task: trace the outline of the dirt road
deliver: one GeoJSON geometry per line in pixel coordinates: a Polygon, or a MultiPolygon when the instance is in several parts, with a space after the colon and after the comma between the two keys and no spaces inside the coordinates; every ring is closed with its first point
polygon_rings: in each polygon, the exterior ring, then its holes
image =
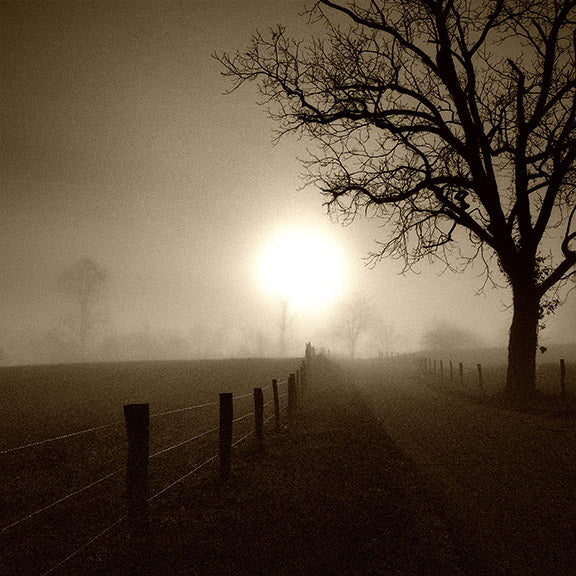
{"type": "Polygon", "coordinates": [[[576,421],[566,419],[551,419],[478,406],[430,389],[422,378],[404,364],[391,368],[389,363],[371,362],[348,366],[350,377],[400,450],[414,461],[440,495],[440,503],[458,541],[468,553],[477,573],[484,575],[544,575],[548,576],[576,574],[576,421]]]}

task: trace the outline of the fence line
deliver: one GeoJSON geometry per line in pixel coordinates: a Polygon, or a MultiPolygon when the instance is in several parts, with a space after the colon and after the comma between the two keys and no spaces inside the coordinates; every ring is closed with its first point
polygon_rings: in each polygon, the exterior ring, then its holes
{"type": "MultiPolygon", "coordinates": [[[[16,526],[23,523],[41,513],[46,511],[63,502],[101,483],[124,470],[124,466],[101,478],[57,500],[46,506],[31,513],[17,521],[0,529],[0,534],[3,533],[16,526]]],[[[201,433],[193,437],[161,450],[149,456],[150,460],[154,458],[214,432],[218,431],[217,427],[201,433]]],[[[255,413],[251,412],[232,421],[235,422],[245,419],[255,413]]],[[[270,405],[270,401],[263,406],[270,405]]],[[[268,422],[271,418],[265,421],[268,422]]],[[[208,404],[202,405],[207,406],[208,404]]],[[[211,405],[216,403],[211,403],[211,405]]]]}
{"type": "MultiPolygon", "coordinates": [[[[100,426],[82,430],[51,438],[43,440],[31,442],[23,445],[8,449],[0,450],[0,455],[6,454],[34,447],[53,442],[92,432],[115,426],[123,424],[122,420],[115,422],[100,426]]],[[[172,410],[155,413],[150,415],[150,418],[164,416],[187,411],[199,409],[211,406],[216,406],[217,402],[206,403],[172,410]]],[[[245,398],[246,397],[251,396],[251,393],[238,396],[234,396],[235,399],[245,398]]],[[[266,388],[267,390],[270,386],[266,388]]]]}
{"type": "MultiPolygon", "coordinates": [[[[127,515],[124,515],[88,541],[88,542],[52,567],[48,571],[44,572],[42,576],[46,576],[72,559],[111,530],[123,520],[127,519],[127,515]]],[[[172,488],[217,459],[219,455],[213,455],[176,480],[171,483],[152,496],[147,499],[147,502],[151,502],[167,492],[172,488]]],[[[233,448],[254,434],[254,430],[247,434],[232,444],[233,448]]],[[[193,438],[195,439],[219,429],[215,428],[193,438]]],[[[168,448],[149,457],[152,458],[168,450],[168,448]]],[[[243,419],[253,414],[252,412],[238,419],[243,419]]],[[[264,423],[268,422],[275,416],[269,416],[264,423]]],[[[122,468],[107,477],[109,477],[124,469],[122,468]]],[[[175,448],[175,445],[169,449],[175,448]]]]}
{"type": "MultiPolygon", "coordinates": [[[[44,507],[31,513],[17,521],[0,529],[0,534],[28,520],[41,513],[46,511],[63,502],[101,483],[115,475],[123,471],[125,468],[124,466],[101,478],[67,495],[44,507]]],[[[150,459],[170,451],[200,438],[218,430],[218,428],[213,428],[184,441],[178,443],[174,445],[159,451],[149,456],[150,459]]]]}
{"type": "MultiPolygon", "coordinates": [[[[51,573],[79,554],[93,543],[103,536],[118,524],[127,518],[126,514],[98,534],[92,538],[84,545],[68,556],[43,574],[45,576],[51,573]]],[[[214,455],[209,458],[179,478],[168,485],[152,496],[147,499],[148,503],[153,501],[187,478],[217,459],[219,455],[214,455]]],[[[254,430],[247,434],[232,444],[232,447],[234,447],[254,434],[254,430]]],[[[265,423],[269,422],[274,416],[272,416],[265,420],[265,423]]],[[[217,430],[216,428],[203,434],[217,430]]],[[[151,458],[161,453],[161,452],[149,457],[151,458]]],[[[124,470],[122,468],[114,473],[124,470]]]]}
{"type": "MultiPolygon", "coordinates": [[[[565,405],[567,401],[566,378],[566,364],[565,359],[559,359],[558,384],[558,394],[565,405]]],[[[475,381],[479,391],[482,395],[487,395],[486,384],[486,379],[482,363],[476,363],[476,370],[477,376],[475,381]]],[[[436,361],[429,358],[421,358],[421,365],[423,370],[435,376],[437,375],[436,365],[436,361]]],[[[470,388],[470,386],[465,386],[465,377],[464,362],[458,362],[459,382],[461,388],[470,388]]],[[[443,363],[441,359],[440,364],[439,379],[441,385],[444,385],[444,378],[443,363]]],[[[454,385],[453,370],[453,361],[449,360],[450,371],[449,384],[454,385]]],[[[545,363],[549,365],[553,363],[545,363]]],[[[552,390],[548,389],[549,393],[552,390]]]]}
{"type": "MultiPolygon", "coordinates": [[[[120,473],[125,468],[122,467],[42,508],[1,529],[0,534],[23,523],[29,519],[52,508],[76,495],[80,494],[120,473]]],[[[43,576],[50,574],[75,557],[126,519],[130,517],[128,513],[117,519],[90,539],[80,547],[43,573],[43,576]]],[[[118,425],[122,422],[116,422],[48,439],[1,451],[0,454],[4,454],[87,433],[118,425]]],[[[147,498],[146,502],[152,502],[175,486],[217,459],[219,455],[213,455],[176,480],[172,482],[151,497],[147,498]]],[[[218,428],[212,428],[183,441],[163,449],[147,457],[148,460],[208,435],[218,430],[218,428]]],[[[216,405],[218,402],[212,402],[151,414],[149,418],[157,417],[216,405]]],[[[232,443],[230,447],[235,447],[255,434],[255,429],[251,431],[232,443]]],[[[255,415],[253,411],[231,420],[235,423],[255,415]]],[[[255,392],[231,397],[236,400],[255,396],[255,392]]],[[[263,421],[265,425],[277,415],[273,414],[263,421]]],[[[267,405],[272,404],[272,400],[260,405],[262,409],[267,405]]],[[[287,383],[284,379],[275,381],[276,385],[280,383],[287,383]]],[[[310,360],[308,355],[309,349],[307,344],[306,355],[306,361],[310,360]]],[[[260,390],[268,390],[274,386],[270,385],[260,390]]],[[[289,395],[285,393],[276,397],[281,398],[289,395]]],[[[295,374],[290,374],[292,380],[295,374]]]]}

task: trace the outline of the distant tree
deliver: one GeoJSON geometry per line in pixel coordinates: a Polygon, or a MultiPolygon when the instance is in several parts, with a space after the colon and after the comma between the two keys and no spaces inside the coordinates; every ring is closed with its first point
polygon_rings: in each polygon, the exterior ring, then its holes
{"type": "Polygon", "coordinates": [[[347,351],[351,358],[355,358],[357,353],[360,340],[362,336],[368,333],[370,329],[376,325],[376,318],[374,308],[366,298],[356,295],[343,304],[337,324],[336,333],[345,344],[347,351]]]}
{"type": "Polygon", "coordinates": [[[91,258],[82,258],[61,272],[58,278],[58,286],[60,290],[71,298],[77,306],[77,313],[74,317],[71,329],[77,339],[83,359],[87,357],[89,335],[97,323],[96,310],[96,304],[101,296],[104,288],[108,282],[109,278],[108,272],[91,258]]]}
{"type": "Polygon", "coordinates": [[[463,328],[450,322],[443,321],[435,324],[425,331],[422,338],[422,345],[425,350],[455,350],[481,348],[484,344],[482,338],[471,330],[463,328]]]}
{"type": "Polygon", "coordinates": [[[450,269],[461,270],[477,259],[485,265],[487,281],[499,282],[494,273],[500,270],[512,292],[513,314],[509,340],[507,390],[520,397],[534,391],[538,324],[543,314],[554,310],[558,302],[557,292],[576,271],[576,34],[576,0],[319,0],[308,13],[315,26],[324,25],[325,35],[306,41],[291,38],[281,26],[266,35],[256,33],[247,51],[218,58],[237,87],[254,80],[279,125],[279,134],[292,133],[308,135],[317,146],[306,163],[310,181],[316,183],[327,197],[327,207],[351,221],[358,213],[384,219],[389,235],[372,257],[376,260],[389,255],[403,258],[407,269],[422,259],[441,259],[450,269]]]}
{"type": "Polygon", "coordinates": [[[278,324],[279,330],[279,351],[280,357],[285,357],[288,349],[290,338],[292,334],[296,317],[296,314],[289,314],[289,303],[287,299],[282,299],[281,304],[281,313],[280,320],[278,324]]]}

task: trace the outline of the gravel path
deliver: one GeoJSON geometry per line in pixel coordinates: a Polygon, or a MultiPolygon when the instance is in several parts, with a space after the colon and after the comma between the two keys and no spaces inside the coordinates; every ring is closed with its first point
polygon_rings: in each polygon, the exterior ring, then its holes
{"type": "Polygon", "coordinates": [[[576,574],[576,422],[568,419],[552,419],[483,407],[430,389],[414,370],[410,371],[405,363],[392,368],[390,363],[366,362],[348,366],[349,376],[400,450],[414,462],[438,492],[455,537],[478,575],[544,575],[548,576],[576,574]]]}

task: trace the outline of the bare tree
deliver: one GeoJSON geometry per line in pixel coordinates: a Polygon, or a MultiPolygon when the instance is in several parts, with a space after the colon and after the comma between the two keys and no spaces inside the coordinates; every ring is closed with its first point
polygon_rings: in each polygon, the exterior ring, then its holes
{"type": "Polygon", "coordinates": [[[82,357],[87,357],[89,335],[96,323],[95,306],[109,278],[107,271],[90,258],[82,258],[61,273],[58,278],[58,285],[60,290],[72,298],[78,306],[78,314],[72,330],[78,341],[82,357]]]}
{"type": "Polygon", "coordinates": [[[377,320],[375,312],[368,300],[359,295],[356,295],[343,304],[342,311],[337,325],[336,332],[340,338],[344,343],[351,358],[355,358],[357,353],[360,340],[362,336],[367,334],[371,328],[377,324],[377,320]]]}
{"type": "Polygon", "coordinates": [[[517,395],[529,394],[535,387],[535,363],[539,319],[557,306],[559,290],[575,272],[576,258],[576,69],[575,0],[361,0],[340,1],[320,0],[308,12],[315,25],[324,24],[325,34],[307,41],[291,38],[281,26],[264,35],[256,32],[247,51],[219,56],[225,74],[239,86],[248,81],[256,81],[282,134],[293,133],[311,136],[314,147],[306,164],[310,180],[324,192],[329,209],[351,220],[359,213],[384,219],[389,235],[372,255],[375,261],[387,255],[402,258],[407,269],[422,259],[440,260],[453,270],[462,270],[478,259],[485,265],[487,282],[499,283],[499,271],[512,292],[513,316],[509,339],[507,390],[517,395]]]}
{"type": "Polygon", "coordinates": [[[280,357],[285,357],[286,355],[290,337],[296,315],[294,314],[289,314],[289,303],[287,299],[282,299],[281,304],[281,315],[279,323],[279,349],[280,357]]]}

